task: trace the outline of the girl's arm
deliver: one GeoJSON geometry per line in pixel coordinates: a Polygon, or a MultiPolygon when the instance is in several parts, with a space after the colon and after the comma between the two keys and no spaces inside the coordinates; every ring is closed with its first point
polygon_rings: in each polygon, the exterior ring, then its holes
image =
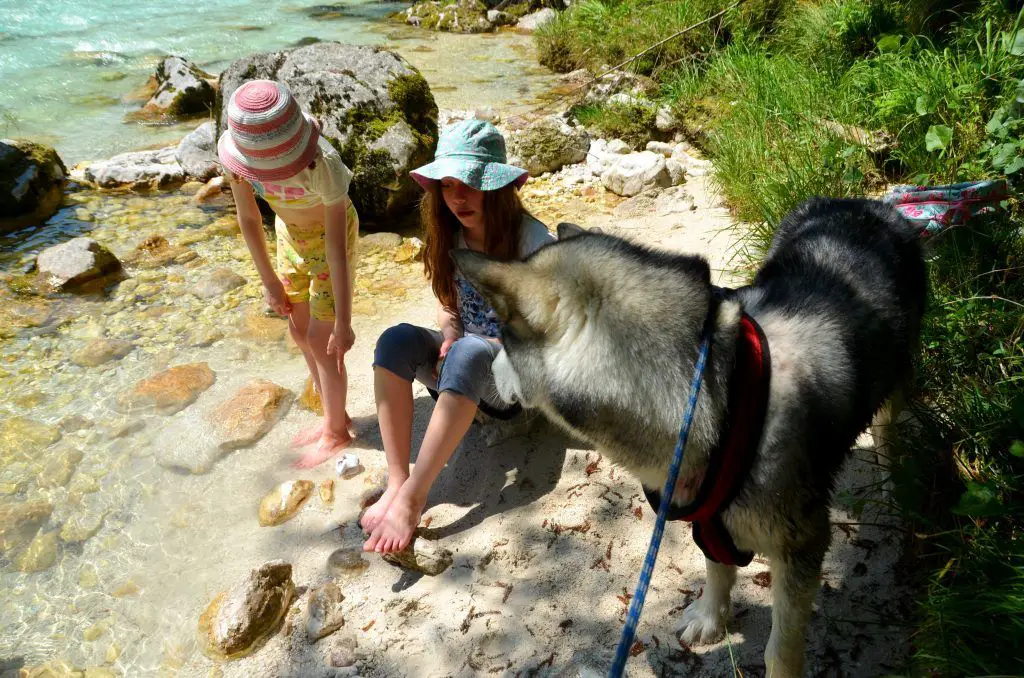
{"type": "Polygon", "coordinates": [[[338,203],[325,207],[325,241],[326,257],[330,273],[331,284],[335,307],[335,325],[332,337],[333,343],[328,346],[328,353],[336,353],[340,363],[345,353],[352,347],[355,339],[351,324],[352,312],[352,303],[351,274],[349,270],[347,213],[350,199],[346,198],[338,203]]]}
{"type": "Polygon", "coordinates": [[[291,305],[286,295],[283,284],[279,280],[268,255],[263,232],[262,219],[252,188],[247,182],[240,180],[232,175],[229,180],[236,207],[238,221],[241,232],[249,250],[256,268],[264,286],[266,301],[279,315],[288,315],[291,310],[291,305]]]}

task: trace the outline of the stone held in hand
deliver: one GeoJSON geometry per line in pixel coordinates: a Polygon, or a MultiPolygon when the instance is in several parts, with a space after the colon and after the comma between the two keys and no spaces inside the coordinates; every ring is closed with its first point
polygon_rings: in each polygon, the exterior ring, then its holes
{"type": "Polygon", "coordinates": [[[105,247],[95,240],[85,237],[78,237],[46,249],[38,255],[36,263],[39,277],[42,283],[54,291],[68,292],[80,290],[89,285],[101,284],[121,273],[121,262],[105,247]]]}
{"type": "Polygon", "coordinates": [[[435,543],[415,534],[411,543],[406,549],[398,552],[381,554],[385,560],[430,576],[439,575],[451,566],[453,562],[453,557],[450,551],[439,546],[435,543]]]}
{"type": "Polygon", "coordinates": [[[276,526],[288,521],[295,516],[310,497],[315,486],[313,482],[308,480],[294,480],[284,482],[268,494],[261,500],[259,508],[259,525],[264,526],[276,526]]]}
{"type": "Polygon", "coordinates": [[[310,595],[309,601],[306,609],[306,630],[309,641],[314,643],[340,629],[344,624],[344,619],[341,604],[345,597],[338,586],[332,581],[323,586],[313,590],[310,595]]]}
{"type": "Polygon", "coordinates": [[[292,580],[292,565],[277,559],[250,571],[247,577],[227,591],[217,595],[202,614],[199,620],[199,635],[206,653],[215,658],[233,658],[245,655],[278,629],[285,616],[294,595],[294,584],[292,580]]]}

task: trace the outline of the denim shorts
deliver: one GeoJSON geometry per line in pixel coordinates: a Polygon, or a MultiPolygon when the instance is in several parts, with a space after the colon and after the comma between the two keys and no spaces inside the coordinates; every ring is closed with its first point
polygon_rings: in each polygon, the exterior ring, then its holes
{"type": "Polygon", "coordinates": [[[491,367],[501,348],[498,344],[478,335],[468,334],[454,342],[446,355],[439,376],[435,372],[443,337],[441,332],[404,323],[392,327],[382,333],[376,345],[373,366],[383,368],[410,382],[417,380],[434,393],[453,392],[472,399],[484,413],[501,418],[507,418],[519,412],[519,405],[505,402],[498,394],[491,367]]]}

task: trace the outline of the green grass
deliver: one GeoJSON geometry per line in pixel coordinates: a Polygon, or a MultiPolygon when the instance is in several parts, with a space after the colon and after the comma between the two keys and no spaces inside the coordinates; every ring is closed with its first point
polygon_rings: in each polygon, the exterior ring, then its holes
{"type": "MultiPolygon", "coordinates": [[[[541,63],[558,72],[565,72],[586,67],[594,72],[619,64],[670,34],[703,20],[727,4],[718,0],[690,0],[683,2],[668,0],[654,0],[643,2],[582,0],[537,31],[535,39],[541,63]]],[[[712,22],[645,56],[631,65],[631,70],[644,74],[656,73],[677,62],[708,52],[717,45],[720,37],[721,22],[712,22]]]]}

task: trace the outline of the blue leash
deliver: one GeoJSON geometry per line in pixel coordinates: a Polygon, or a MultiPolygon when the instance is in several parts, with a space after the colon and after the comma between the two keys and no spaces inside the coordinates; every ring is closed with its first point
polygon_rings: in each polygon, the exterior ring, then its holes
{"type": "Polygon", "coordinates": [[[629,608],[625,625],[617,647],[615,659],[609,672],[609,678],[621,678],[630,652],[663,535],[667,514],[677,480],[684,451],[692,424],[701,384],[709,352],[712,325],[710,312],[703,330],[699,352],[688,400],[668,476],[661,494],[661,499],[654,529],[641,573],[629,608]]]}

